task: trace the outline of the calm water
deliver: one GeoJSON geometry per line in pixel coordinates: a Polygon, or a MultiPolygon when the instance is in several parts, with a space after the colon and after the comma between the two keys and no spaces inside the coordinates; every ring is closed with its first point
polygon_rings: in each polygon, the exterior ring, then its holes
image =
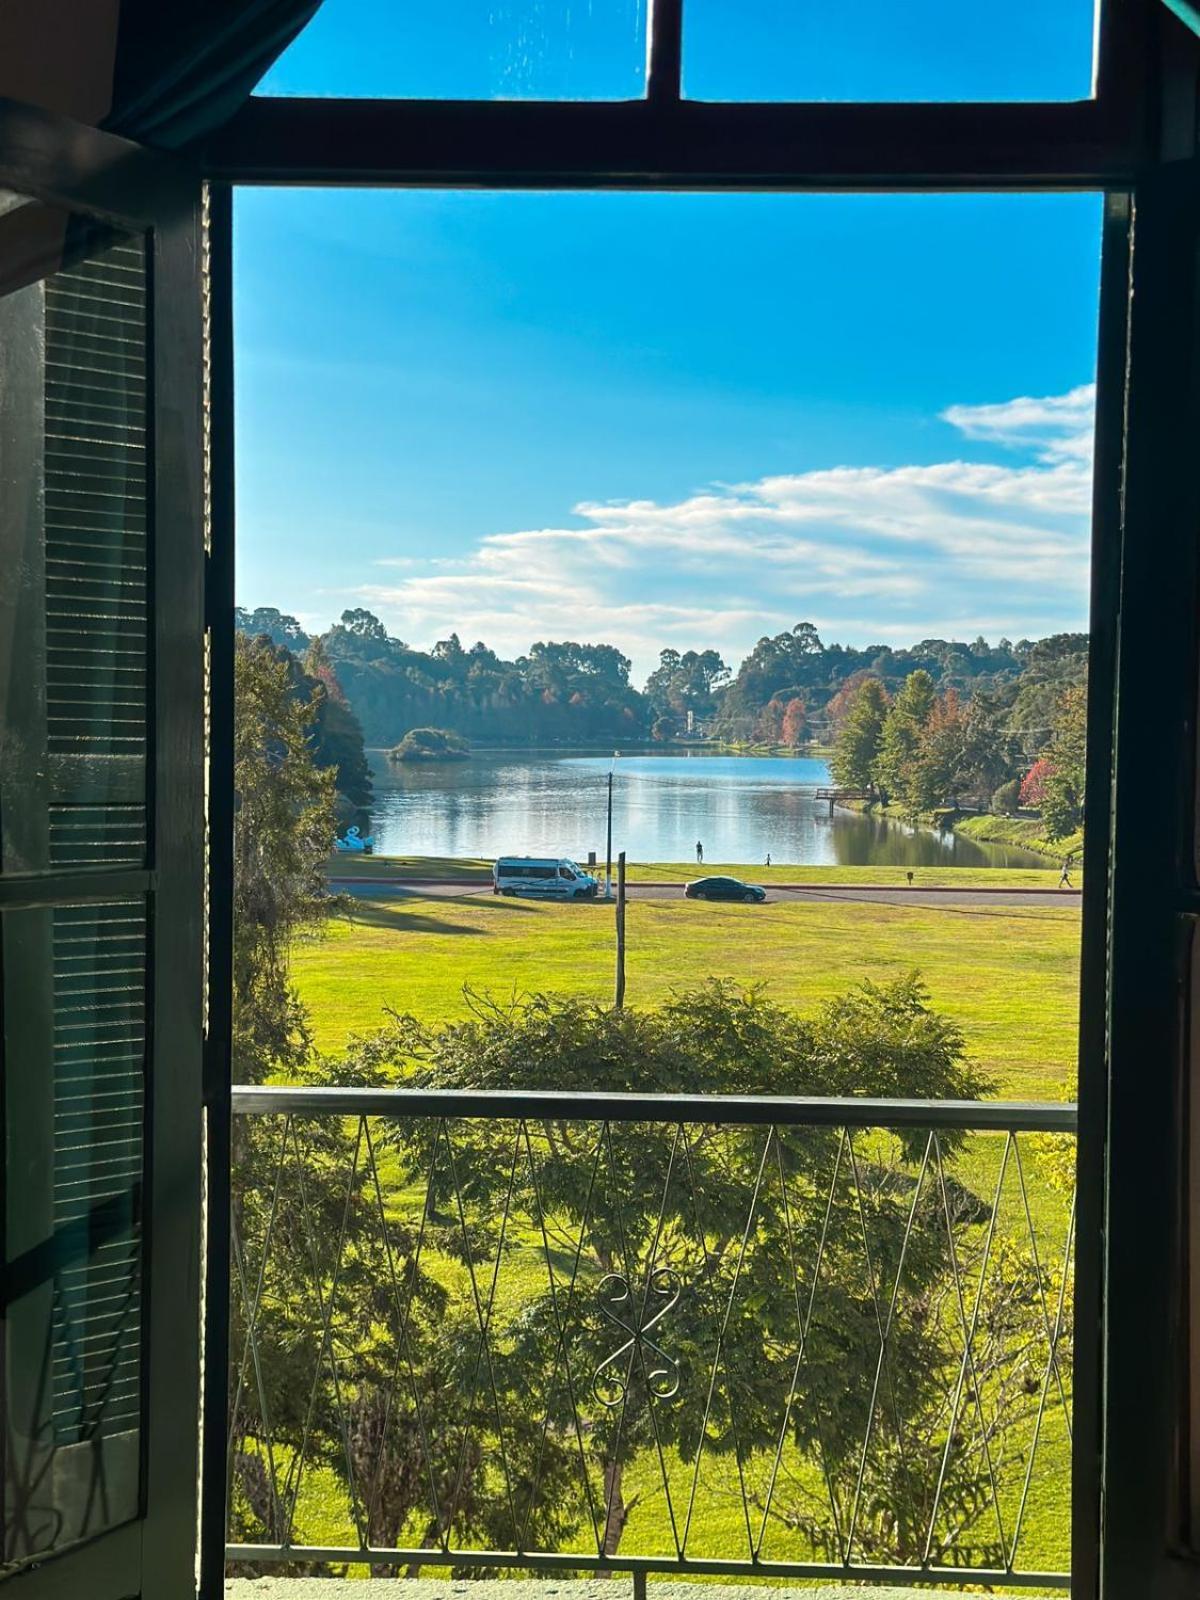
{"type": "MultiPolygon", "coordinates": [[[[612,848],[638,861],[692,861],[700,839],[709,862],[762,864],[769,852],[774,862],[803,865],[998,866],[1046,866],[1043,859],[1020,850],[981,845],[953,835],[942,836],[838,810],[830,819],[827,803],[815,801],[815,789],[830,782],[827,766],[819,760],[677,754],[623,756],[615,765],[612,848]]],[[[372,823],[377,852],[490,858],[503,853],[562,855],[584,860],[591,849],[604,861],[608,757],[522,754],[476,755],[466,762],[428,765],[389,763],[381,752],[370,752],[377,791],[372,823]]]]}

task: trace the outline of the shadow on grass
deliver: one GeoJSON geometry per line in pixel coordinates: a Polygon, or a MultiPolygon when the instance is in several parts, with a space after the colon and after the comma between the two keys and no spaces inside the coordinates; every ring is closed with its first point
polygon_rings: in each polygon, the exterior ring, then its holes
{"type": "Polygon", "coordinates": [[[375,901],[357,897],[346,914],[345,920],[353,925],[388,929],[409,934],[421,932],[469,936],[485,936],[486,929],[432,915],[427,912],[407,909],[403,903],[375,901]]]}

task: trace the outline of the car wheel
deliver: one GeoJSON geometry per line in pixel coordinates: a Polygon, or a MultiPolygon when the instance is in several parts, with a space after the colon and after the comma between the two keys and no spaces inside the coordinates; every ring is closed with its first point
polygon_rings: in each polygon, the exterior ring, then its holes
{"type": "Polygon", "coordinates": [[[502,892],[505,897],[516,897],[516,890],[512,888],[505,888],[502,892]]]}

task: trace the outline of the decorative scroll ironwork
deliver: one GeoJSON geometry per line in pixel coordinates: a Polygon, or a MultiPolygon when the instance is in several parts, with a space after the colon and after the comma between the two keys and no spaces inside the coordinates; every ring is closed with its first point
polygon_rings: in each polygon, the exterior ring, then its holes
{"type": "Polygon", "coordinates": [[[635,1361],[642,1371],[648,1392],[657,1400],[671,1399],[679,1391],[680,1377],[678,1362],[647,1336],[678,1303],[681,1291],[680,1276],[670,1268],[657,1268],[650,1271],[640,1303],[636,1303],[628,1281],[621,1273],[608,1273],[599,1285],[598,1300],[605,1317],[628,1335],[624,1343],[602,1361],[593,1376],[592,1389],[597,1401],[610,1410],[625,1401],[635,1361]],[[649,1315],[651,1296],[665,1301],[649,1315]],[[618,1363],[627,1356],[625,1375],[621,1374],[618,1363]],[[647,1365],[647,1356],[660,1364],[647,1365]]]}
{"type": "Polygon", "coordinates": [[[1064,1587],[1070,1546],[1062,1484],[1071,1454],[1072,1108],[979,1107],[984,1132],[971,1132],[970,1107],[779,1102],[774,1123],[743,1102],[648,1106],[613,1098],[606,1117],[591,1096],[582,1115],[569,1095],[499,1107],[378,1093],[362,1104],[289,1091],[258,1091],[239,1106],[234,1206],[234,1300],[229,1451],[231,1560],[306,1570],[351,1559],[393,1572],[426,1565],[694,1572],[1064,1587]]]}

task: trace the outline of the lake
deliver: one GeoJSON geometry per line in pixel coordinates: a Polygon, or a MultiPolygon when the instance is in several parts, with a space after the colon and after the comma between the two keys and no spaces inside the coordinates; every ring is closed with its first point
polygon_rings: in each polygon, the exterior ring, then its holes
{"type": "MultiPolygon", "coordinates": [[[[1047,866],[1045,859],[1020,849],[985,845],[951,834],[944,835],[838,809],[830,818],[827,803],[815,801],[815,789],[832,781],[825,762],[809,758],[745,757],[682,752],[621,757],[614,768],[613,854],[624,848],[631,861],[692,861],[699,839],[710,862],[763,864],[769,852],[774,862],[800,865],[991,866],[1047,866]]],[[[592,849],[604,861],[608,756],[516,752],[479,754],[462,763],[390,763],[381,751],[370,751],[377,796],[371,824],[379,853],[492,858],[500,854],[541,854],[585,859],[592,849]]]]}

